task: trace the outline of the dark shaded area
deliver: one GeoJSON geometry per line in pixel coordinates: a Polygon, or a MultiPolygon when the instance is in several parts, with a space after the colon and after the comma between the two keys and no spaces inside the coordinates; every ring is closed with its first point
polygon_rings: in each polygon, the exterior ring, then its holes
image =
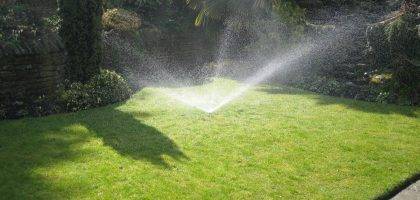
{"type": "Polygon", "coordinates": [[[299,89],[289,87],[285,86],[278,86],[268,85],[270,86],[265,86],[261,88],[258,88],[257,91],[266,92],[264,93],[273,94],[279,94],[296,95],[313,94],[315,93],[313,93],[299,89]]]}
{"type": "Polygon", "coordinates": [[[392,188],[385,193],[378,196],[373,199],[377,200],[387,200],[392,198],[399,193],[408,187],[412,184],[420,180],[420,173],[416,173],[407,179],[401,182],[397,185],[392,188]]]}
{"type": "Polygon", "coordinates": [[[135,159],[148,161],[156,165],[160,165],[168,168],[169,166],[162,158],[163,155],[167,155],[177,160],[183,158],[187,158],[173,141],[155,128],[142,123],[137,118],[146,118],[150,116],[150,114],[141,112],[131,113],[122,112],[115,109],[102,108],[97,110],[97,112],[85,112],[89,115],[79,122],[86,126],[91,131],[103,139],[105,145],[109,146],[124,156],[128,156],[135,159]]]}
{"type": "Polygon", "coordinates": [[[351,99],[337,98],[325,96],[319,96],[316,99],[320,105],[325,105],[338,104],[346,106],[346,107],[351,109],[370,113],[389,114],[398,114],[403,115],[409,117],[416,118],[417,116],[415,112],[415,107],[409,106],[400,106],[389,104],[385,104],[370,102],[355,100],[351,99]]]}
{"type": "Polygon", "coordinates": [[[54,187],[50,183],[44,176],[37,176],[33,171],[41,167],[52,166],[64,161],[72,161],[84,153],[72,151],[71,146],[81,144],[87,140],[86,135],[80,134],[76,135],[72,134],[64,134],[57,132],[51,132],[69,125],[65,120],[54,119],[50,122],[44,119],[25,119],[21,121],[15,121],[12,126],[6,127],[0,122],[0,199],[61,199],[65,193],[64,188],[54,187]],[[54,191],[54,193],[46,192],[42,191],[54,191]]]}
{"type": "Polygon", "coordinates": [[[398,114],[413,118],[418,117],[415,112],[416,107],[410,106],[400,106],[389,104],[383,104],[356,100],[352,99],[341,98],[322,95],[303,90],[291,88],[290,87],[274,85],[270,85],[263,88],[258,89],[258,91],[265,92],[271,94],[276,94],[299,95],[314,95],[310,97],[315,99],[319,105],[327,105],[338,104],[343,105],[350,109],[361,111],[369,113],[390,114],[398,114]]]}
{"type": "MultiPolygon", "coordinates": [[[[158,130],[141,122],[145,118],[150,117],[150,113],[140,112],[127,113],[117,110],[116,105],[64,115],[55,115],[43,118],[31,118],[15,121],[0,121],[0,199],[51,199],[70,198],[68,192],[73,183],[66,182],[66,188],[53,185],[50,179],[56,175],[37,175],[34,170],[45,167],[51,167],[62,162],[77,162],[77,158],[81,157],[87,154],[95,154],[100,152],[93,152],[88,149],[80,149],[76,146],[89,141],[93,137],[100,137],[106,146],[110,147],[122,155],[138,160],[142,160],[166,169],[171,169],[170,165],[163,160],[164,154],[177,160],[188,159],[186,156],[172,140],[158,130]],[[73,131],[69,128],[73,125],[80,125],[87,128],[88,133],[82,133],[77,129],[73,131]],[[53,193],[45,191],[55,191],[53,193]]],[[[83,181],[75,183],[74,188],[86,187],[83,181]]]]}

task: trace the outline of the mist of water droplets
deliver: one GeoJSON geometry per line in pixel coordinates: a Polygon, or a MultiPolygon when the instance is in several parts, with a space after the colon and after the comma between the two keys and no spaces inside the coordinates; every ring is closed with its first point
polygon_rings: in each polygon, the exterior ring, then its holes
{"type": "MultiPolygon", "coordinates": [[[[171,98],[190,106],[194,107],[208,113],[213,113],[241,96],[254,86],[261,83],[275,75],[287,70],[295,66],[300,62],[315,54],[320,54],[323,48],[337,43],[340,38],[333,34],[329,36],[305,42],[299,45],[292,46],[285,50],[277,52],[273,48],[272,56],[262,55],[263,53],[258,48],[252,53],[245,54],[245,58],[235,59],[241,61],[233,63],[226,62],[232,52],[236,54],[235,43],[239,41],[233,31],[237,18],[233,17],[228,20],[227,25],[219,41],[219,47],[213,63],[211,67],[198,67],[191,71],[189,71],[186,76],[184,71],[173,70],[181,68],[172,66],[176,65],[170,61],[165,62],[160,59],[155,59],[158,55],[148,54],[143,61],[142,68],[146,67],[146,71],[150,74],[146,77],[135,79],[142,85],[160,87],[160,90],[171,98]],[[208,78],[208,82],[197,86],[193,79],[184,78],[197,76],[208,78]],[[228,86],[220,77],[230,77],[235,76],[240,81],[230,82],[228,86]],[[252,65],[254,69],[250,71],[246,69],[246,65],[252,65]],[[236,66],[244,64],[244,66],[236,66]]],[[[267,36],[267,32],[277,31],[278,27],[270,23],[267,27],[258,26],[249,32],[258,38],[267,36]]],[[[122,42],[105,38],[105,42],[116,43],[110,45],[121,46],[122,42]]],[[[124,51],[122,53],[127,55],[132,54],[130,46],[123,47],[124,51]]],[[[138,65],[138,59],[133,59],[131,65],[138,65]]],[[[129,72],[130,76],[135,73],[129,72]]]]}

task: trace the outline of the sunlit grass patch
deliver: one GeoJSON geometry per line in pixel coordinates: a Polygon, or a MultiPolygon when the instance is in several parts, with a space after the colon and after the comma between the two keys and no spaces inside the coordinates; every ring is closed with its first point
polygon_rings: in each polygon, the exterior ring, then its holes
{"type": "MultiPolygon", "coordinates": [[[[418,108],[379,104],[322,96],[281,86],[258,86],[249,91],[216,112],[209,114],[188,106],[162,93],[162,88],[145,88],[128,101],[121,104],[75,113],[0,122],[0,197],[7,199],[201,199],[275,199],[279,198],[292,199],[298,198],[329,199],[369,199],[384,194],[401,182],[420,171],[420,121],[418,108]]],[[[228,81],[222,83],[228,87],[236,83],[228,81]]]]}

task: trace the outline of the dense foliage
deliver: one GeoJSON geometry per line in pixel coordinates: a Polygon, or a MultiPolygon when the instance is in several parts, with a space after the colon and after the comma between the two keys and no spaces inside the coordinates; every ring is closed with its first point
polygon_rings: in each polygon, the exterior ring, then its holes
{"type": "Polygon", "coordinates": [[[103,36],[104,47],[103,60],[104,64],[110,69],[115,71],[120,74],[129,82],[130,86],[134,89],[138,88],[138,82],[139,78],[135,76],[138,70],[138,65],[144,61],[142,39],[140,35],[140,29],[141,23],[140,16],[135,12],[120,8],[112,8],[114,9],[109,9],[104,13],[103,18],[104,29],[103,36]]]}
{"type": "Polygon", "coordinates": [[[88,82],[84,84],[79,82],[72,83],[61,91],[59,95],[59,102],[62,106],[64,110],[69,111],[76,111],[96,107],[118,102],[125,100],[131,96],[132,92],[129,86],[125,80],[121,76],[114,72],[106,70],[101,70],[100,74],[96,75],[88,82]]]}
{"type": "Polygon", "coordinates": [[[273,10],[281,14],[284,19],[288,21],[293,21],[297,18],[300,18],[300,11],[296,9],[295,5],[296,5],[295,1],[287,0],[221,0],[186,0],[187,4],[193,9],[197,11],[198,13],[195,20],[195,25],[201,25],[206,22],[207,18],[211,18],[224,21],[226,19],[230,17],[239,15],[243,16],[252,17],[256,15],[268,14],[273,10]]]}
{"type": "MultiPolygon", "coordinates": [[[[158,46],[157,41],[181,35],[188,37],[194,34],[204,38],[213,46],[219,45],[224,33],[228,35],[227,49],[223,58],[241,60],[250,58],[254,68],[260,67],[263,62],[288,51],[297,44],[329,37],[340,38],[338,42],[328,47],[320,45],[301,66],[294,69],[293,75],[282,81],[290,85],[323,94],[373,101],[411,105],[419,103],[419,60],[418,9],[411,9],[404,4],[416,5],[417,1],[406,0],[394,18],[377,23],[378,19],[390,11],[399,9],[402,1],[385,2],[374,0],[365,1],[357,0],[226,0],[59,0],[59,13],[43,18],[31,11],[30,4],[15,3],[0,7],[0,45],[13,45],[23,40],[35,40],[46,32],[59,31],[68,52],[68,64],[66,68],[66,77],[70,82],[66,89],[59,91],[62,105],[58,105],[56,97],[42,96],[32,100],[31,105],[13,105],[19,116],[32,115],[44,115],[57,112],[61,109],[72,111],[117,102],[111,99],[124,99],[127,95],[110,92],[108,100],[102,91],[115,90],[105,86],[96,91],[93,82],[104,85],[113,75],[100,73],[101,62],[124,77],[132,88],[139,88],[139,77],[156,61],[145,61],[155,52],[149,51],[151,46],[158,46]]],[[[0,105],[0,116],[10,116],[9,108],[5,105],[0,105]]],[[[176,46],[177,41],[172,42],[167,46],[176,46]]],[[[119,90],[128,91],[124,86],[119,90]]],[[[116,81],[116,85],[124,85],[116,81]]]]}
{"type": "Polygon", "coordinates": [[[27,116],[43,116],[56,113],[65,112],[72,112],[106,105],[123,101],[131,97],[132,91],[125,79],[113,71],[105,70],[101,70],[100,73],[91,78],[87,83],[74,82],[72,83],[68,80],[61,86],[59,88],[55,95],[51,95],[49,96],[43,95],[20,102],[16,103],[11,102],[10,104],[6,105],[0,104],[0,119],[11,118],[17,118],[27,116]]]}
{"type": "Polygon", "coordinates": [[[161,8],[172,4],[174,2],[171,0],[107,0],[107,7],[110,8],[118,7],[119,8],[129,8],[141,14],[143,17],[148,16],[154,16],[156,11],[157,11],[161,8]]]}
{"type": "Polygon", "coordinates": [[[59,14],[62,20],[60,30],[60,35],[62,38],[68,54],[68,61],[66,73],[69,80],[74,81],[87,82],[90,78],[99,73],[99,69],[102,57],[102,41],[101,37],[102,27],[102,22],[103,4],[102,0],[59,0],[59,14]]]}
{"type": "Polygon", "coordinates": [[[401,14],[401,15],[390,20],[375,24],[368,28],[368,39],[369,51],[371,58],[370,60],[373,67],[383,72],[389,71],[393,74],[391,79],[387,81],[382,90],[388,93],[387,101],[405,104],[419,104],[419,99],[420,75],[419,66],[416,66],[416,60],[418,59],[420,48],[420,38],[416,24],[416,14],[412,12],[406,12],[401,14]]]}
{"type": "Polygon", "coordinates": [[[130,11],[135,12],[142,20],[144,27],[154,26],[158,27],[164,31],[168,31],[169,35],[172,32],[184,31],[189,28],[193,27],[194,12],[189,9],[185,6],[185,0],[108,0],[105,6],[109,9],[121,8],[130,11]]]}
{"type": "Polygon", "coordinates": [[[11,5],[0,5],[0,45],[4,46],[7,45],[14,45],[24,40],[34,40],[42,34],[43,28],[43,22],[41,18],[36,17],[32,11],[26,5],[20,4],[15,4],[11,5]]]}
{"type": "Polygon", "coordinates": [[[137,31],[140,27],[141,23],[140,19],[136,13],[135,12],[131,12],[127,10],[119,8],[113,8],[115,9],[110,9],[106,11],[103,15],[102,19],[104,28],[106,30],[117,30],[123,32],[133,31],[137,31]]]}

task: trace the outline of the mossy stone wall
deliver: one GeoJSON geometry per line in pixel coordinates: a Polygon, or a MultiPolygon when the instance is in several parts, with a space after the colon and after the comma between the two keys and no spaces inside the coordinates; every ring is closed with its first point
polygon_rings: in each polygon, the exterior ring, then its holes
{"type": "Polygon", "coordinates": [[[63,46],[58,36],[52,34],[42,39],[25,42],[11,46],[4,46],[0,45],[0,103],[8,107],[14,107],[25,102],[30,101],[36,97],[43,95],[49,95],[55,92],[58,84],[63,80],[63,73],[65,64],[66,56],[63,46]]]}

